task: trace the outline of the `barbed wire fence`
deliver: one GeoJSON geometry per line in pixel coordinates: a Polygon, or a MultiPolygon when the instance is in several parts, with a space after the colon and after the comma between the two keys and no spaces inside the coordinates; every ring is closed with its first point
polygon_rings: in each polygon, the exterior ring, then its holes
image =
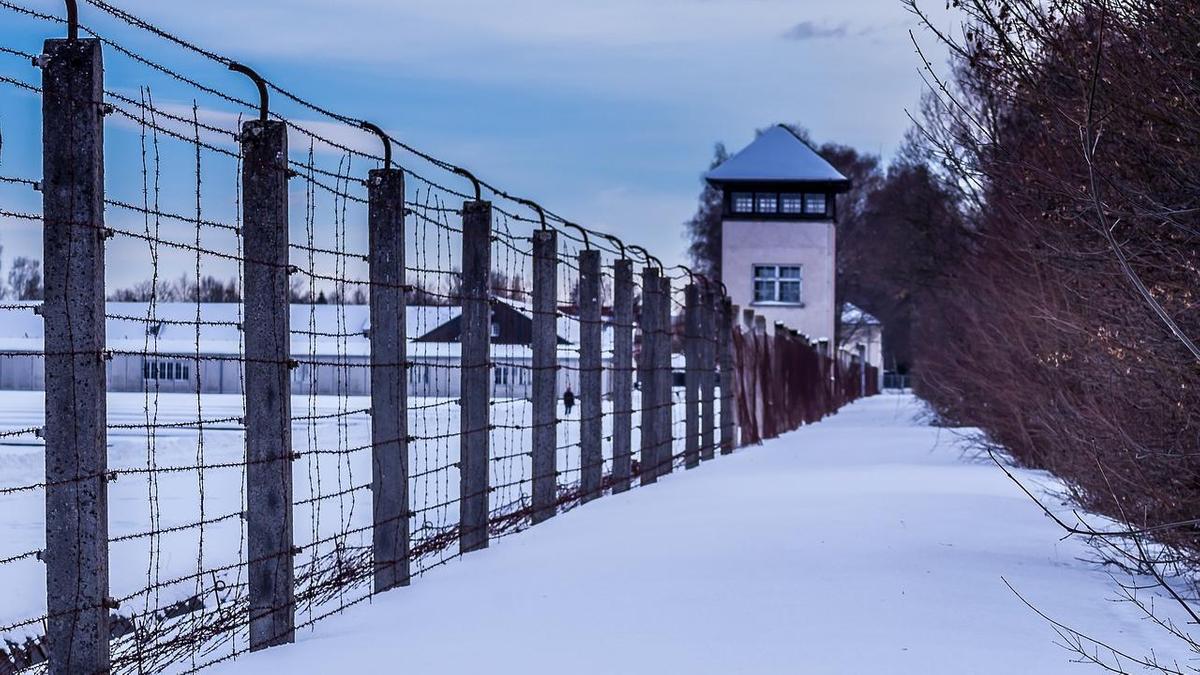
{"type": "Polygon", "coordinates": [[[760,320],[739,325],[721,286],[682,267],[667,269],[649,252],[607,233],[580,226],[359,120],[301,98],[229,58],[204,49],[101,0],[84,0],[114,32],[79,24],[72,1],[66,19],[3,0],[5,16],[34,30],[68,29],[41,47],[0,45],[0,91],[41,123],[42,176],[0,168],[0,220],[43,238],[44,298],[0,301],[0,320],[23,328],[0,346],[0,389],[20,390],[0,417],[1,581],[9,591],[0,620],[0,672],[193,672],[248,651],[291,642],[295,632],[492,542],[608,493],[630,489],[820,418],[872,389],[877,376],[780,326],[769,336],[760,320]],[[172,52],[185,67],[171,68],[111,38],[121,29],[172,52]],[[121,87],[105,86],[105,57],[116,58],[121,87]],[[230,93],[230,87],[253,84],[257,97],[230,93]],[[150,271],[146,282],[128,282],[136,270],[150,271]]]}

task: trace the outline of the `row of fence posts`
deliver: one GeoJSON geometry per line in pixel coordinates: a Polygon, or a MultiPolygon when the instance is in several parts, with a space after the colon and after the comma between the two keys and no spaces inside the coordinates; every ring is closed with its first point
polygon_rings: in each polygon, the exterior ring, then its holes
{"type": "Polygon", "coordinates": [[[847,403],[863,396],[878,393],[878,369],[865,363],[866,349],[860,349],[856,355],[832,353],[828,339],[814,341],[785,325],[776,323],[772,332],[768,332],[765,317],[748,308],[742,311],[741,324],[733,332],[734,345],[729,352],[736,362],[721,371],[734,379],[730,386],[731,395],[737,406],[736,416],[740,432],[740,445],[755,444],[822,419],[847,403]]]}
{"type": "MultiPolygon", "coordinates": [[[[108,594],[104,248],[103,83],[101,45],[96,39],[47,40],[43,76],[45,335],[46,549],[50,673],[108,672],[110,611],[117,607],[108,594]]],[[[245,366],[246,512],[250,647],[255,650],[294,640],[295,586],[292,498],[291,369],[297,365],[290,355],[287,136],[285,122],[266,119],[246,121],[240,130],[244,242],[245,366]]],[[[636,320],[633,261],[623,256],[613,262],[612,451],[610,475],[603,475],[602,437],[601,268],[599,251],[588,248],[579,253],[580,297],[581,502],[629,489],[634,478],[646,484],[671,471],[673,463],[671,278],[648,263],[643,272],[641,317],[636,320]],[[633,459],[634,323],[643,336],[637,374],[641,393],[639,458],[633,459]]],[[[368,196],[373,538],[373,586],[376,593],[410,583],[404,227],[404,171],[387,166],[369,173],[368,196]]],[[[490,347],[492,207],[488,201],[466,201],[462,208],[462,282],[460,551],[485,549],[489,532],[490,347]]],[[[685,460],[688,468],[734,449],[732,306],[713,286],[692,282],[685,290],[685,460]],[[716,390],[722,397],[716,420],[716,390]]],[[[557,480],[557,232],[546,227],[533,233],[532,503],[528,515],[534,524],[553,516],[563,499],[557,480]]]]}

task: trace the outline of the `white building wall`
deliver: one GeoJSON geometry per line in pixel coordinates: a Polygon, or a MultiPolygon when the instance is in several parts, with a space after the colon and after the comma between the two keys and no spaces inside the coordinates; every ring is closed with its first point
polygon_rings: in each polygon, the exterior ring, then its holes
{"type": "Polygon", "coordinates": [[[779,322],[806,335],[813,340],[834,337],[835,306],[834,300],[836,235],[833,221],[770,221],[726,220],[722,226],[722,278],[734,303],[742,308],[749,308],[766,317],[769,326],[779,322]],[[753,269],[755,264],[799,264],[802,268],[801,306],[754,302],[753,269]]]}
{"type": "Polygon", "coordinates": [[[13,354],[0,356],[0,390],[44,390],[44,358],[40,355],[13,354]]]}
{"type": "Polygon", "coordinates": [[[859,345],[866,346],[866,360],[868,364],[882,369],[883,365],[882,334],[882,327],[877,324],[866,324],[857,326],[843,325],[842,346],[857,355],[859,345]]]}
{"type": "MultiPolygon", "coordinates": [[[[291,373],[292,395],[333,395],[366,396],[370,394],[369,356],[320,356],[310,360],[322,361],[318,364],[301,362],[291,373]],[[340,357],[344,365],[334,364],[340,357]]],[[[107,389],[111,392],[194,393],[196,385],[196,360],[157,356],[145,357],[158,362],[175,361],[188,364],[187,379],[145,379],[143,356],[135,354],[116,354],[106,363],[107,389]]],[[[455,356],[434,356],[419,358],[408,373],[408,395],[415,397],[456,397],[460,395],[461,374],[459,358],[455,356]]],[[[532,394],[531,360],[527,357],[503,356],[496,358],[490,373],[493,396],[499,398],[529,398],[532,394]]],[[[0,390],[42,390],[44,386],[44,358],[36,354],[16,354],[0,357],[0,390]]],[[[241,361],[218,356],[213,358],[201,357],[199,364],[203,393],[241,394],[242,386],[241,361]]],[[[558,397],[569,387],[579,394],[579,364],[577,358],[559,358],[558,397]]],[[[611,384],[611,358],[606,356],[603,361],[602,393],[607,397],[611,384]]]]}

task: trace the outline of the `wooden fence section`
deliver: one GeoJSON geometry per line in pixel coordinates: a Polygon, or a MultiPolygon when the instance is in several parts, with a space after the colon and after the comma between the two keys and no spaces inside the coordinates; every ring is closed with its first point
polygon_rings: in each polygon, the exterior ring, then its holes
{"type": "Polygon", "coordinates": [[[878,394],[878,368],[860,362],[857,357],[844,353],[829,355],[828,343],[813,343],[799,333],[777,324],[772,334],[767,332],[764,318],[746,309],[739,324],[731,326],[732,390],[741,445],[755,444],[818,421],[858,398],[878,394]]]}

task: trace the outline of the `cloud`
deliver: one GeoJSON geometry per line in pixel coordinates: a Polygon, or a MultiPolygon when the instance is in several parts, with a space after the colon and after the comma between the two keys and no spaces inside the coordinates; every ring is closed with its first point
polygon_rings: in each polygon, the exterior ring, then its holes
{"type": "Polygon", "coordinates": [[[783,37],[787,39],[801,41],[819,39],[841,38],[848,34],[848,26],[844,23],[832,26],[828,25],[822,25],[812,21],[804,21],[797,24],[784,33],[783,37]]]}

